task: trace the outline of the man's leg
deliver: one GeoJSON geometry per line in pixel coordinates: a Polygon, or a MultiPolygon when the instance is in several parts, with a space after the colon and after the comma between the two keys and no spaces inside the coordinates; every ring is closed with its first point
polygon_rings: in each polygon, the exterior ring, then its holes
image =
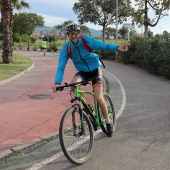
{"type": "Polygon", "coordinates": [[[94,94],[95,94],[94,96],[98,103],[100,108],[104,114],[105,118],[106,118],[106,122],[107,132],[108,137],[111,137],[113,132],[113,126],[110,121],[107,108],[107,104],[104,98],[103,97],[103,84],[94,84],[93,89],[94,87],[94,94]]]}
{"type": "Polygon", "coordinates": [[[81,77],[77,76],[74,76],[72,79],[71,83],[76,83],[82,81],[81,77]]]}
{"type": "MultiPolygon", "coordinates": [[[[72,79],[71,83],[75,83],[83,81],[81,80],[83,79],[79,76],[78,75],[77,73],[72,79]]],[[[80,89],[80,86],[79,87],[80,89]]]]}
{"type": "Polygon", "coordinates": [[[103,84],[94,84],[93,89],[94,87],[94,96],[99,105],[99,106],[104,114],[105,118],[106,118],[106,122],[110,122],[110,120],[108,115],[107,106],[105,99],[103,97],[103,84]]]}

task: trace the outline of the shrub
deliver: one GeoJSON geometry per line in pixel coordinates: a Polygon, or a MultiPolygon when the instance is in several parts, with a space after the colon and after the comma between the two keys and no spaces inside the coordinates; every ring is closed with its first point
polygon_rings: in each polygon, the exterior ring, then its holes
{"type": "Polygon", "coordinates": [[[99,51],[101,50],[95,52],[101,57],[101,59],[115,60],[115,53],[114,52],[106,51],[99,51]]]}
{"type": "Polygon", "coordinates": [[[47,50],[48,52],[52,52],[52,49],[49,47],[47,47],[47,50]]]}
{"type": "Polygon", "coordinates": [[[129,47],[129,49],[126,53],[122,52],[119,52],[119,55],[121,59],[125,64],[129,64],[129,63],[138,65],[139,66],[145,69],[146,69],[152,73],[162,76],[166,78],[170,79],[170,45],[169,40],[164,41],[160,41],[160,39],[156,37],[153,37],[149,39],[144,38],[140,37],[132,37],[134,38],[130,39],[131,47],[129,47]]]}
{"type": "Polygon", "coordinates": [[[0,49],[2,49],[2,41],[0,41],[0,49]]]}
{"type": "Polygon", "coordinates": [[[159,62],[159,68],[158,66],[159,70],[159,75],[160,75],[166,78],[170,79],[170,54],[169,56],[170,52],[170,45],[168,41],[164,41],[166,42],[162,42],[162,45],[160,49],[159,62]]]}
{"type": "Polygon", "coordinates": [[[57,52],[58,48],[57,49],[57,44],[54,42],[50,43],[49,45],[52,51],[53,50],[55,52],[57,52]]]}
{"type": "Polygon", "coordinates": [[[33,46],[33,51],[37,51],[38,50],[38,46],[36,45],[33,46]]]}
{"type": "Polygon", "coordinates": [[[31,37],[30,40],[31,43],[35,43],[36,39],[36,38],[31,37]]]}

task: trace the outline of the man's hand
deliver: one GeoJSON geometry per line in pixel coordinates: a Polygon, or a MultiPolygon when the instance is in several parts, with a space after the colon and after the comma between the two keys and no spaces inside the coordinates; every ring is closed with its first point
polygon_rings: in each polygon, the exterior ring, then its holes
{"type": "Polygon", "coordinates": [[[121,51],[126,52],[128,50],[128,46],[131,46],[131,44],[127,43],[125,43],[121,45],[117,48],[120,52],[121,51]]]}
{"type": "Polygon", "coordinates": [[[59,87],[59,84],[55,84],[52,88],[53,91],[56,92],[56,88],[59,87]]]}

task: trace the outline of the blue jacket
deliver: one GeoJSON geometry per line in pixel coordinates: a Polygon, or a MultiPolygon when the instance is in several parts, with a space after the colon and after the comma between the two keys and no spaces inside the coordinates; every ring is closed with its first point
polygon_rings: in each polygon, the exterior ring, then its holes
{"type": "MultiPolygon", "coordinates": [[[[84,46],[80,37],[79,40],[77,44],[73,44],[70,40],[64,44],[61,50],[59,57],[59,61],[56,74],[55,80],[55,84],[61,84],[63,79],[64,72],[66,64],[69,58],[68,55],[68,44],[70,43],[71,48],[72,60],[74,65],[78,72],[79,71],[89,72],[94,70],[100,66],[101,66],[101,61],[100,63],[99,56],[95,53],[90,53],[84,46]],[[87,65],[85,63],[86,61],[87,65]],[[88,68],[87,66],[88,64],[88,68]]],[[[83,36],[84,39],[90,48],[94,50],[111,51],[116,52],[118,51],[117,48],[119,45],[115,44],[107,44],[101,41],[93,39],[92,37],[88,36],[83,36]]]]}

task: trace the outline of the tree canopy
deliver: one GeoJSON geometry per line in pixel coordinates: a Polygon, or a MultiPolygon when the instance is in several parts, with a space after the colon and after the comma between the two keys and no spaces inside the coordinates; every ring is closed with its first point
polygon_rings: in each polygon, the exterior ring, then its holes
{"type": "Polygon", "coordinates": [[[18,10],[22,9],[23,8],[28,8],[29,10],[30,6],[25,0],[14,0],[14,8],[18,10]]]}
{"type": "MultiPolygon", "coordinates": [[[[40,15],[38,15],[34,13],[17,13],[19,14],[15,14],[14,17],[13,31],[19,33],[20,35],[20,36],[24,34],[28,35],[29,39],[31,35],[34,32],[35,28],[35,27],[39,26],[43,26],[45,22],[44,23],[44,18],[40,15]]],[[[29,49],[29,43],[28,45],[28,51],[29,49]]]]}
{"type": "Polygon", "coordinates": [[[125,37],[128,32],[128,29],[124,27],[122,27],[119,29],[119,33],[122,37],[123,38],[125,39],[127,37],[125,37]]]}
{"type": "Polygon", "coordinates": [[[170,8],[170,0],[135,0],[136,4],[135,6],[138,6],[138,9],[133,8],[132,13],[133,21],[137,22],[135,23],[141,23],[139,24],[144,25],[145,29],[144,36],[147,37],[148,37],[148,26],[153,27],[155,27],[158,23],[161,17],[168,15],[168,12],[170,8]],[[150,10],[154,11],[155,17],[153,18],[149,18],[148,14],[149,10],[150,10]]]}
{"type": "Polygon", "coordinates": [[[16,33],[17,32],[21,34],[19,35],[26,34],[29,36],[34,32],[35,27],[39,26],[43,26],[45,22],[44,23],[44,18],[40,15],[38,15],[34,13],[19,13],[14,15],[14,20],[13,29],[16,33]]]}
{"type": "Polygon", "coordinates": [[[116,36],[116,29],[115,28],[107,27],[105,31],[105,35],[106,34],[108,39],[112,36],[116,36]]]}
{"type": "MultiPolygon", "coordinates": [[[[73,9],[76,14],[78,14],[78,21],[82,24],[88,22],[94,23],[96,25],[101,25],[103,28],[103,40],[104,42],[105,28],[109,25],[116,23],[116,1],[114,0],[79,0],[78,2],[74,4],[73,9]]],[[[119,0],[118,7],[118,23],[120,23],[121,24],[124,20],[125,22],[127,18],[130,14],[130,7],[128,2],[127,4],[127,0],[119,0]]]]}

